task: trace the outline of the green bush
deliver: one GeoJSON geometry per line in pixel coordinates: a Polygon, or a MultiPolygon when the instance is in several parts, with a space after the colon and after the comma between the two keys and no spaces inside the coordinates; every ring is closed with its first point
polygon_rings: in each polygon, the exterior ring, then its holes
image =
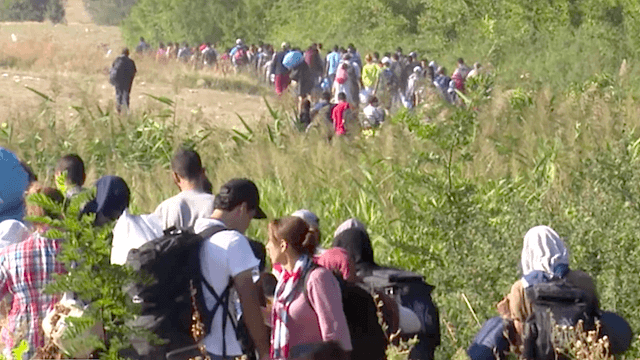
{"type": "Polygon", "coordinates": [[[0,21],[36,21],[41,22],[47,19],[51,20],[54,23],[59,23],[64,21],[65,12],[64,9],[64,0],[5,0],[0,2],[0,21]]]}
{"type": "MultiPolygon", "coordinates": [[[[367,224],[379,263],[418,271],[435,287],[434,298],[440,309],[443,342],[436,355],[439,360],[451,358],[469,345],[483,320],[497,315],[495,306],[517,279],[523,236],[532,225],[549,224],[567,241],[572,268],[586,270],[596,281],[602,308],[622,314],[635,330],[640,327],[640,311],[637,306],[640,287],[636,274],[640,272],[638,227],[640,223],[640,127],[632,86],[619,81],[618,76],[600,75],[557,91],[545,86],[537,90],[513,81],[507,89],[519,88],[519,92],[504,91],[500,77],[482,76],[469,87],[464,108],[455,108],[436,101],[421,111],[400,111],[371,136],[328,143],[321,133],[301,133],[289,125],[292,117],[286,104],[271,107],[265,119],[246,123],[236,130],[215,126],[215,118],[176,116],[174,101],[159,97],[142,104],[129,116],[120,117],[92,105],[74,108],[78,114],[61,120],[53,102],[46,101],[31,113],[23,113],[0,132],[0,143],[14,150],[42,175],[62,153],[77,152],[83,156],[94,178],[104,174],[117,174],[131,184],[134,209],[149,213],[176,189],[167,169],[170,152],[185,142],[199,151],[215,188],[230,178],[241,176],[255,179],[261,192],[261,205],[270,217],[283,216],[304,207],[319,214],[324,245],[329,245],[334,228],[346,218],[357,217],[367,224]]],[[[264,242],[267,238],[265,222],[253,222],[248,235],[264,242]]],[[[640,354],[637,340],[622,358],[636,359],[640,354]]],[[[89,279],[85,273],[78,285],[89,279]]],[[[92,290],[96,285],[81,285],[92,290]]]]}
{"type": "Polygon", "coordinates": [[[85,8],[92,18],[95,23],[101,25],[119,25],[129,14],[132,7],[136,4],[138,0],[83,0],[85,8]]]}

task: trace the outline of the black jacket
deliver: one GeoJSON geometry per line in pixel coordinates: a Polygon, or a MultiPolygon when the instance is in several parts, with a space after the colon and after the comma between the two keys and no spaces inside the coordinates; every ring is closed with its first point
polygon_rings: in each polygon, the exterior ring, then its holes
{"type": "Polygon", "coordinates": [[[284,56],[288,53],[284,51],[281,51],[274,54],[273,61],[271,65],[271,73],[278,75],[285,74],[289,72],[289,71],[283,64],[284,56]]]}
{"type": "Polygon", "coordinates": [[[134,78],[137,71],[134,61],[125,55],[121,55],[113,62],[110,72],[110,79],[111,83],[115,86],[126,87],[131,87],[134,78]]]}

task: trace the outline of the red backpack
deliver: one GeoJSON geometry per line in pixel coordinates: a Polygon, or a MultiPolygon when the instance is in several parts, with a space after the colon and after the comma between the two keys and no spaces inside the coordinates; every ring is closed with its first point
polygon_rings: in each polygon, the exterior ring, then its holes
{"type": "Polygon", "coordinates": [[[340,84],[344,84],[348,79],[348,70],[343,68],[340,66],[337,71],[336,74],[335,81],[336,81],[340,84]]]}
{"type": "Polygon", "coordinates": [[[234,59],[237,65],[243,64],[242,63],[246,57],[246,52],[244,48],[240,48],[235,52],[234,57],[234,59]]]}

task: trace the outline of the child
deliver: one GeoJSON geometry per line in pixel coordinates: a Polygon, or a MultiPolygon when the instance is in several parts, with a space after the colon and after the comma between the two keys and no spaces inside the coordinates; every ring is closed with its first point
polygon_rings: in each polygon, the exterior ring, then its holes
{"type": "Polygon", "coordinates": [[[347,100],[347,95],[343,92],[338,93],[338,103],[332,111],[332,121],[334,126],[335,134],[339,136],[346,134],[346,130],[345,123],[350,113],[351,106],[347,100]]]}
{"type": "Polygon", "coordinates": [[[380,126],[384,121],[386,113],[385,113],[384,109],[379,106],[379,101],[377,97],[373,96],[370,100],[368,105],[363,109],[363,111],[365,118],[363,122],[363,126],[365,129],[374,128],[380,126]]]}

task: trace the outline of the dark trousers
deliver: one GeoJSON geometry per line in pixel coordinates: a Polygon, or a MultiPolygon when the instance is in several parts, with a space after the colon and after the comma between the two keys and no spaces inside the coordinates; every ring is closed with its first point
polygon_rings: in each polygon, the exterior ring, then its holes
{"type": "Polygon", "coordinates": [[[116,90],[116,109],[118,113],[120,113],[124,105],[127,109],[129,109],[130,99],[130,94],[131,88],[130,86],[122,85],[117,85],[115,86],[116,90]]]}

